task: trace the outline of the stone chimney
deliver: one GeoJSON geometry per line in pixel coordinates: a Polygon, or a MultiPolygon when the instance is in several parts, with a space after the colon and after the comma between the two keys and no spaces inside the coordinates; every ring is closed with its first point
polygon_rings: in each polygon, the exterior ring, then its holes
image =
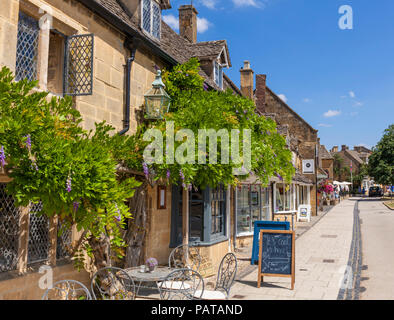
{"type": "Polygon", "coordinates": [[[266,113],[265,107],[266,105],[266,75],[262,74],[258,74],[257,76],[256,74],[256,90],[255,94],[256,98],[256,104],[257,110],[263,113],[266,113]]]}
{"type": "Polygon", "coordinates": [[[345,151],[349,149],[348,146],[344,145],[342,145],[342,151],[345,151]]]}
{"type": "Polygon", "coordinates": [[[248,98],[253,100],[254,82],[254,72],[250,67],[250,62],[248,61],[244,61],[244,67],[240,69],[241,79],[241,90],[243,95],[248,98]]]}
{"type": "Polygon", "coordinates": [[[179,7],[179,31],[181,36],[185,38],[192,43],[196,43],[197,41],[197,16],[198,12],[197,11],[193,5],[183,5],[179,7]]]}
{"type": "Polygon", "coordinates": [[[336,153],[338,152],[338,146],[334,146],[331,150],[331,152],[336,153]]]}

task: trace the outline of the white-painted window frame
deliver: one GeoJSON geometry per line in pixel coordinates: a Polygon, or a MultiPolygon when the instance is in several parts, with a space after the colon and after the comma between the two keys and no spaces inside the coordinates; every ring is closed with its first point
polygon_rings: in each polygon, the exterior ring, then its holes
{"type": "Polygon", "coordinates": [[[143,10],[144,6],[144,1],[147,1],[145,0],[140,0],[141,22],[141,30],[147,35],[153,39],[158,40],[158,42],[161,38],[161,22],[162,16],[160,4],[154,0],[146,0],[150,2],[150,32],[144,29],[144,23],[143,25],[144,19],[144,12],[143,10]],[[159,10],[160,14],[159,19],[159,37],[157,37],[153,34],[154,18],[154,14],[153,14],[155,5],[159,10]]]}

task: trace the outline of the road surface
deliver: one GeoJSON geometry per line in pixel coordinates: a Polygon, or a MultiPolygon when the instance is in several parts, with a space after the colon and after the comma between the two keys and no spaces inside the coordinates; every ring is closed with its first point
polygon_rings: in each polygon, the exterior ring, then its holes
{"type": "Polygon", "coordinates": [[[361,274],[361,288],[360,299],[365,300],[375,300],[377,299],[390,300],[394,299],[394,212],[384,206],[382,202],[377,199],[367,199],[360,200],[359,205],[361,224],[363,263],[364,269],[361,274]]]}

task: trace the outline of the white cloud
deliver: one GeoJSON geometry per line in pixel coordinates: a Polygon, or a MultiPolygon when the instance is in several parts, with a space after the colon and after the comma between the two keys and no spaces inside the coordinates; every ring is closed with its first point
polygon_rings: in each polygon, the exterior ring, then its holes
{"type": "Polygon", "coordinates": [[[212,25],[211,21],[210,23],[206,18],[201,18],[197,17],[197,32],[199,33],[203,33],[207,31],[212,25]]]}
{"type": "Polygon", "coordinates": [[[303,102],[307,103],[311,102],[311,99],[307,98],[305,98],[304,97],[303,102]]]}
{"type": "MultiPolygon", "coordinates": [[[[199,33],[203,33],[207,31],[213,24],[210,22],[205,18],[203,18],[197,17],[197,32],[199,33]]],[[[179,18],[173,15],[169,14],[170,15],[163,15],[163,19],[165,23],[166,23],[173,29],[178,31],[179,29],[179,18]]]]}
{"type": "Polygon", "coordinates": [[[331,110],[327,111],[325,114],[324,112],[324,117],[328,118],[331,117],[339,116],[341,113],[341,111],[337,110],[331,110]]]}
{"type": "Polygon", "coordinates": [[[354,91],[350,91],[349,94],[349,95],[351,98],[355,98],[355,94],[354,91]]]}
{"type": "Polygon", "coordinates": [[[333,126],[331,124],[327,124],[321,123],[317,125],[320,127],[322,127],[329,128],[333,126]]]}
{"type": "Polygon", "coordinates": [[[283,94],[279,94],[278,97],[283,101],[286,103],[288,101],[287,97],[283,94]]]}
{"type": "Polygon", "coordinates": [[[217,0],[201,0],[202,4],[208,8],[211,9],[215,9],[216,3],[217,5],[217,0]]]}
{"type": "Polygon", "coordinates": [[[163,15],[163,17],[162,17],[165,23],[167,23],[172,29],[177,30],[179,29],[179,19],[173,15],[163,15]]]}
{"type": "Polygon", "coordinates": [[[261,6],[261,3],[256,0],[232,0],[235,6],[238,7],[248,6],[259,7],[261,6]]]}
{"type": "Polygon", "coordinates": [[[357,100],[354,104],[355,107],[359,107],[363,106],[363,103],[358,101],[357,100]]]}

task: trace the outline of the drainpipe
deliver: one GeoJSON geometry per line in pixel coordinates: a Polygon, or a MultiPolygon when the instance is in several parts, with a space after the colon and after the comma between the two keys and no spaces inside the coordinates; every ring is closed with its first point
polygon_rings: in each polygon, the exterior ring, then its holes
{"type": "Polygon", "coordinates": [[[130,93],[131,77],[131,67],[134,60],[137,47],[136,45],[133,46],[131,41],[130,39],[126,39],[124,45],[124,46],[130,50],[130,56],[127,60],[126,71],[126,98],[125,105],[124,118],[123,123],[124,121],[123,129],[117,134],[122,135],[129,131],[130,127],[130,97],[131,91],[130,93]]]}

